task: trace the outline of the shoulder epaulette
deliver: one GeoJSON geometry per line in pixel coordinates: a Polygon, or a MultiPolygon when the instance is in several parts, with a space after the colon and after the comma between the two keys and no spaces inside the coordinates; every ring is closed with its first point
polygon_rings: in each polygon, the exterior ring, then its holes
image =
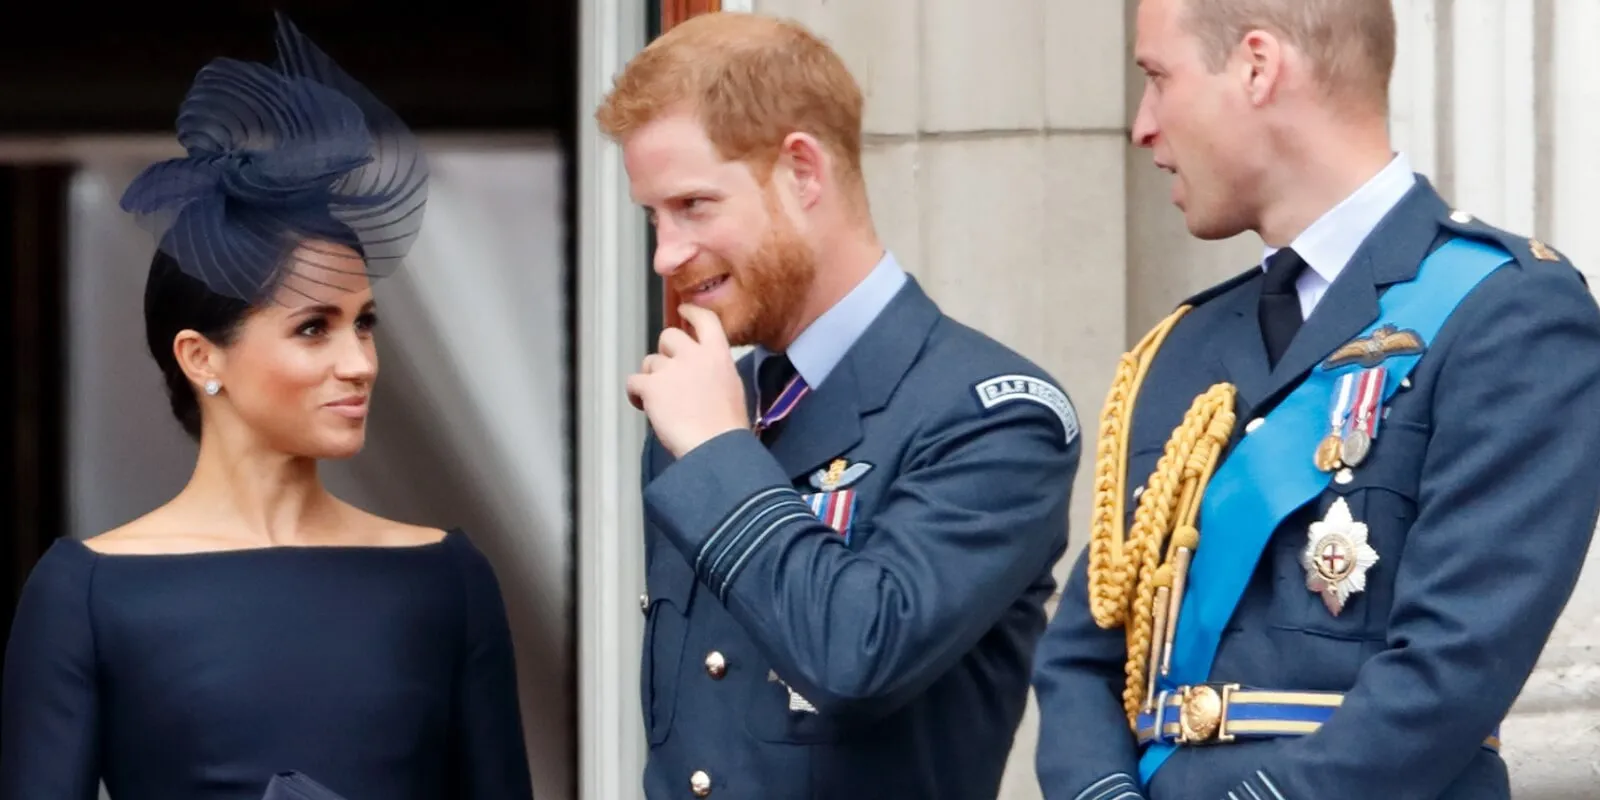
{"type": "Polygon", "coordinates": [[[1532,267],[1542,262],[1546,264],[1561,264],[1571,269],[1582,278],[1582,273],[1560,252],[1538,239],[1513,233],[1489,224],[1469,213],[1461,210],[1453,210],[1439,222],[1441,227],[1457,235],[1498,245],[1507,251],[1525,268],[1532,267]]]}

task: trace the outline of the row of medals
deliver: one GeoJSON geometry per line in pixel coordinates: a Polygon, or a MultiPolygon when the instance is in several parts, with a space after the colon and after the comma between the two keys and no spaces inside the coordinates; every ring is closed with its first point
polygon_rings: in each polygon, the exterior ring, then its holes
{"type": "MultiPolygon", "coordinates": [[[[1348,431],[1344,431],[1344,419],[1335,420],[1315,451],[1313,458],[1316,468],[1326,473],[1334,473],[1358,467],[1369,455],[1373,442],[1372,437],[1367,431],[1369,421],[1382,413],[1381,393],[1386,374],[1385,368],[1380,366],[1345,377],[1353,383],[1352,412],[1348,416],[1354,417],[1348,431]],[[1370,408],[1361,399],[1361,389],[1369,380],[1375,382],[1374,392],[1376,396],[1370,408]]],[[[1336,477],[1342,483],[1350,480],[1348,472],[1343,472],[1336,477]]],[[[1335,402],[1339,403],[1335,389],[1335,402]]]]}
{"type": "Polygon", "coordinates": [[[1314,457],[1317,468],[1324,472],[1332,472],[1347,467],[1354,468],[1364,461],[1371,448],[1371,438],[1363,429],[1355,428],[1342,436],[1333,432],[1321,441],[1314,457]]]}

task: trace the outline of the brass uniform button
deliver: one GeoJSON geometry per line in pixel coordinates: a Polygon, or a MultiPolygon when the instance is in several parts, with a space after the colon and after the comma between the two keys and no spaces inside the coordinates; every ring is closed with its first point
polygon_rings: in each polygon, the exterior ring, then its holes
{"type": "Polygon", "coordinates": [[[726,673],[727,667],[727,663],[725,657],[719,651],[712,651],[705,656],[704,665],[707,673],[712,679],[719,680],[723,678],[726,673]]]}
{"type": "Polygon", "coordinates": [[[705,770],[696,770],[690,777],[690,788],[695,797],[700,798],[708,797],[711,793],[712,784],[710,775],[705,770]]]}

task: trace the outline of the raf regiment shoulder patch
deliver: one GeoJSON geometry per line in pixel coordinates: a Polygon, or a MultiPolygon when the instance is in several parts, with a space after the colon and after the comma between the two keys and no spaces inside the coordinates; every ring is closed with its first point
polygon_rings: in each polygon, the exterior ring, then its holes
{"type": "Polygon", "coordinates": [[[1057,416],[1063,427],[1065,441],[1070,443],[1079,435],[1080,429],[1076,414],[1065,393],[1048,382],[1033,376],[1018,374],[1012,374],[993,377],[974,385],[973,390],[983,408],[988,411],[1009,402],[1020,401],[1036,403],[1049,409],[1057,416]]]}
{"type": "Polygon", "coordinates": [[[1386,324],[1377,328],[1369,335],[1352,340],[1335,350],[1324,362],[1324,366],[1329,369],[1355,364],[1368,368],[1374,367],[1391,357],[1424,353],[1425,346],[1417,332],[1407,329],[1397,329],[1393,324],[1386,324]]]}

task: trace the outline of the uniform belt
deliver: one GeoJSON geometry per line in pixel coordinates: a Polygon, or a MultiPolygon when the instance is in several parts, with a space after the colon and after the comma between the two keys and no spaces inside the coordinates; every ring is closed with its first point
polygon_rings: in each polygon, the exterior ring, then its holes
{"type": "MultiPolygon", "coordinates": [[[[1160,692],[1152,710],[1141,711],[1137,721],[1137,738],[1141,745],[1157,742],[1180,745],[1200,745],[1226,743],[1241,739],[1260,739],[1313,734],[1342,704],[1344,694],[1336,692],[1284,691],[1241,689],[1238,684],[1201,684],[1160,692]]],[[[1500,742],[1497,729],[1483,741],[1482,747],[1498,752],[1500,742]]]]}

